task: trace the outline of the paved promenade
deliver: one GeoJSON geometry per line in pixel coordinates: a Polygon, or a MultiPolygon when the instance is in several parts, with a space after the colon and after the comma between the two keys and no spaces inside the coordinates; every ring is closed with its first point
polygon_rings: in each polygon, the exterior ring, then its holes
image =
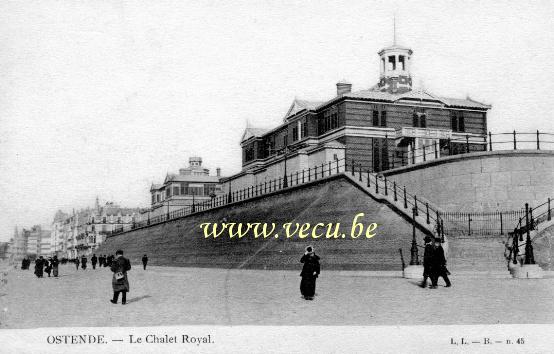
{"type": "Polygon", "coordinates": [[[10,270],[8,285],[0,288],[0,328],[22,328],[76,326],[147,326],[213,324],[236,325],[386,325],[535,323],[554,324],[554,275],[538,280],[515,280],[501,275],[493,276],[460,274],[452,276],[453,288],[421,289],[415,282],[400,278],[391,273],[332,272],[323,270],[317,284],[317,295],[314,301],[304,301],[299,294],[300,271],[282,271],[236,270],[185,268],[150,267],[145,271],[135,264],[129,274],[131,291],[128,295],[128,305],[111,305],[111,273],[107,268],[76,271],[73,265],[60,266],[61,277],[37,279],[32,271],[10,270]]]}

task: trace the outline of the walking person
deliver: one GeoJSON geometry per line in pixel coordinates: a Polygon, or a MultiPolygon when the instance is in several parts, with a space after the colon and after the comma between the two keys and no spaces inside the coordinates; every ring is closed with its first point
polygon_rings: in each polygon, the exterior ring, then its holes
{"type": "Polygon", "coordinates": [[[307,246],[305,252],[300,261],[303,265],[302,271],[300,275],[302,277],[300,285],[300,290],[303,297],[307,300],[313,300],[314,296],[315,296],[316,280],[320,272],[320,265],[319,261],[320,257],[315,254],[313,246],[307,246]]]}
{"type": "Polygon", "coordinates": [[[100,269],[103,265],[104,264],[104,260],[103,255],[100,255],[98,259],[99,263],[99,267],[100,269]]]}
{"type": "Polygon", "coordinates": [[[423,260],[423,268],[424,266],[423,275],[423,280],[420,286],[425,289],[427,285],[427,279],[431,277],[432,273],[432,267],[434,247],[432,243],[432,238],[428,235],[424,237],[425,246],[423,260]]]}
{"type": "Polygon", "coordinates": [[[98,260],[97,256],[94,253],[91,259],[92,267],[94,271],[96,269],[96,265],[98,260]]]}
{"type": "Polygon", "coordinates": [[[52,260],[51,264],[53,272],[53,276],[56,277],[58,277],[59,267],[59,261],[56,255],[55,255],[52,260]]]}
{"type": "Polygon", "coordinates": [[[44,271],[48,274],[48,277],[51,277],[52,266],[51,263],[52,260],[50,256],[47,261],[46,259],[45,262],[45,267],[44,271]]]}
{"type": "Polygon", "coordinates": [[[42,256],[39,257],[39,258],[35,260],[35,269],[34,273],[38,278],[42,278],[43,276],[43,272],[44,260],[42,256]]]}
{"type": "Polygon", "coordinates": [[[116,253],[116,257],[113,261],[110,267],[111,271],[114,273],[112,279],[113,297],[110,301],[111,303],[116,304],[118,300],[120,293],[122,293],[122,304],[125,305],[126,303],[126,294],[130,289],[128,280],[127,273],[131,268],[130,262],[127,258],[123,257],[123,251],[119,249],[116,253]]]}
{"type": "Polygon", "coordinates": [[[84,270],[86,270],[87,266],[87,259],[84,254],[81,259],[81,268],[84,270]]]}
{"type": "Polygon", "coordinates": [[[144,254],[142,258],[143,269],[145,270],[148,262],[148,258],[146,254],[144,254]]]}
{"type": "Polygon", "coordinates": [[[433,276],[431,278],[432,284],[431,288],[435,289],[438,284],[438,278],[441,277],[443,278],[446,284],[446,287],[451,287],[451,283],[448,277],[448,271],[446,267],[446,261],[444,253],[444,249],[442,247],[440,238],[435,238],[435,246],[432,259],[432,272],[433,276]]]}
{"type": "Polygon", "coordinates": [[[74,261],[76,266],[76,270],[80,269],[79,268],[80,263],[79,258],[77,255],[74,261]]]}

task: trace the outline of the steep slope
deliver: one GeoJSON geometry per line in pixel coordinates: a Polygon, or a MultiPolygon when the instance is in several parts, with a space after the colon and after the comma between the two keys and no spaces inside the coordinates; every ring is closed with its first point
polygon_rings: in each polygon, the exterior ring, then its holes
{"type": "MultiPolygon", "coordinates": [[[[121,248],[133,262],[139,262],[143,253],[149,254],[151,265],[277,269],[297,269],[306,245],[313,244],[322,259],[322,265],[327,269],[401,270],[401,262],[398,249],[402,248],[406,263],[408,263],[412,236],[412,224],[386,202],[379,202],[375,200],[349,179],[339,175],[307,185],[266,196],[195,214],[163,224],[124,233],[107,239],[97,253],[110,254],[121,248]],[[206,222],[260,222],[275,223],[280,238],[254,239],[252,235],[231,239],[227,236],[205,238],[199,225],[206,222]],[[286,222],[299,223],[341,223],[341,232],[348,236],[338,239],[284,238],[282,226],[286,222]],[[377,223],[376,236],[367,240],[364,235],[354,240],[350,237],[351,227],[354,218],[357,213],[365,213],[362,221],[366,227],[371,223],[377,223]]],[[[424,230],[417,229],[417,239],[420,244],[424,236],[424,230]]]]}

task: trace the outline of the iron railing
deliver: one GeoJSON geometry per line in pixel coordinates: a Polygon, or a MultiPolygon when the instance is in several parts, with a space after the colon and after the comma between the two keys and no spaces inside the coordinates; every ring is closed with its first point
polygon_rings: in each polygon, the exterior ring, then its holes
{"type": "Polygon", "coordinates": [[[480,236],[501,236],[506,234],[514,228],[525,214],[525,209],[518,210],[481,212],[444,212],[442,216],[447,224],[446,228],[446,232],[452,235],[454,234],[458,237],[471,236],[469,237],[480,236]]]}
{"type": "Polygon", "coordinates": [[[509,252],[507,258],[515,264],[518,264],[518,259],[525,264],[535,264],[532,244],[533,240],[530,235],[531,230],[537,230],[537,227],[544,222],[551,221],[554,207],[551,198],[547,198],[547,200],[538,206],[530,207],[526,203],[525,207],[524,216],[520,218],[518,223],[508,238],[506,245],[509,252]],[[523,252],[519,249],[522,247],[524,248],[523,252]],[[527,237],[524,239],[524,234],[527,237]]]}
{"type": "Polygon", "coordinates": [[[108,237],[139,228],[147,227],[184,217],[192,214],[269,194],[286,189],[344,173],[348,173],[363,183],[373,193],[391,197],[410,216],[413,209],[416,217],[421,215],[425,223],[432,226],[437,234],[444,238],[444,224],[440,216],[442,212],[427,201],[408,192],[405,186],[401,187],[382,176],[376,174],[354,161],[348,161],[344,158],[328,162],[306,169],[294,172],[285,176],[263,182],[244,188],[236,190],[231,189],[224,195],[217,196],[211,200],[191,205],[138,222],[116,228],[108,237]]]}
{"type": "MultiPolygon", "coordinates": [[[[380,169],[370,166],[373,172],[383,171],[395,168],[424,162],[437,159],[441,157],[484,151],[513,150],[554,150],[554,133],[535,131],[537,132],[517,132],[515,131],[503,133],[496,133],[488,132],[488,134],[480,136],[465,134],[465,142],[453,141],[450,139],[443,139],[442,143],[435,142],[431,144],[425,145],[416,149],[412,147],[405,150],[397,149],[391,152],[387,152],[385,156],[379,156],[384,160],[380,165],[380,169]]],[[[386,136],[385,139],[393,140],[393,137],[386,136]]]]}

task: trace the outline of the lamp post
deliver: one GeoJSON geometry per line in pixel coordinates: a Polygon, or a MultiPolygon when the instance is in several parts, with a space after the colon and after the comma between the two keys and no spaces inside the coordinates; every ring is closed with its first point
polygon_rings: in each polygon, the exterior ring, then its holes
{"type": "Polygon", "coordinates": [[[232,202],[232,198],[231,185],[231,180],[229,180],[229,188],[227,202],[228,204],[232,202]]]}
{"type": "Polygon", "coordinates": [[[528,203],[525,204],[526,216],[526,235],[525,258],[525,264],[535,264],[534,258],[533,249],[531,242],[530,233],[530,228],[531,226],[529,222],[529,207],[528,203]]]}
{"type": "Polygon", "coordinates": [[[414,207],[412,210],[413,214],[412,219],[412,235],[413,235],[412,239],[411,252],[411,256],[410,265],[419,265],[418,254],[417,244],[416,239],[416,210],[414,207]]]}
{"type": "Polygon", "coordinates": [[[287,149],[289,149],[285,146],[283,149],[284,153],[284,177],[283,188],[287,188],[288,187],[287,174],[287,149]]]}

